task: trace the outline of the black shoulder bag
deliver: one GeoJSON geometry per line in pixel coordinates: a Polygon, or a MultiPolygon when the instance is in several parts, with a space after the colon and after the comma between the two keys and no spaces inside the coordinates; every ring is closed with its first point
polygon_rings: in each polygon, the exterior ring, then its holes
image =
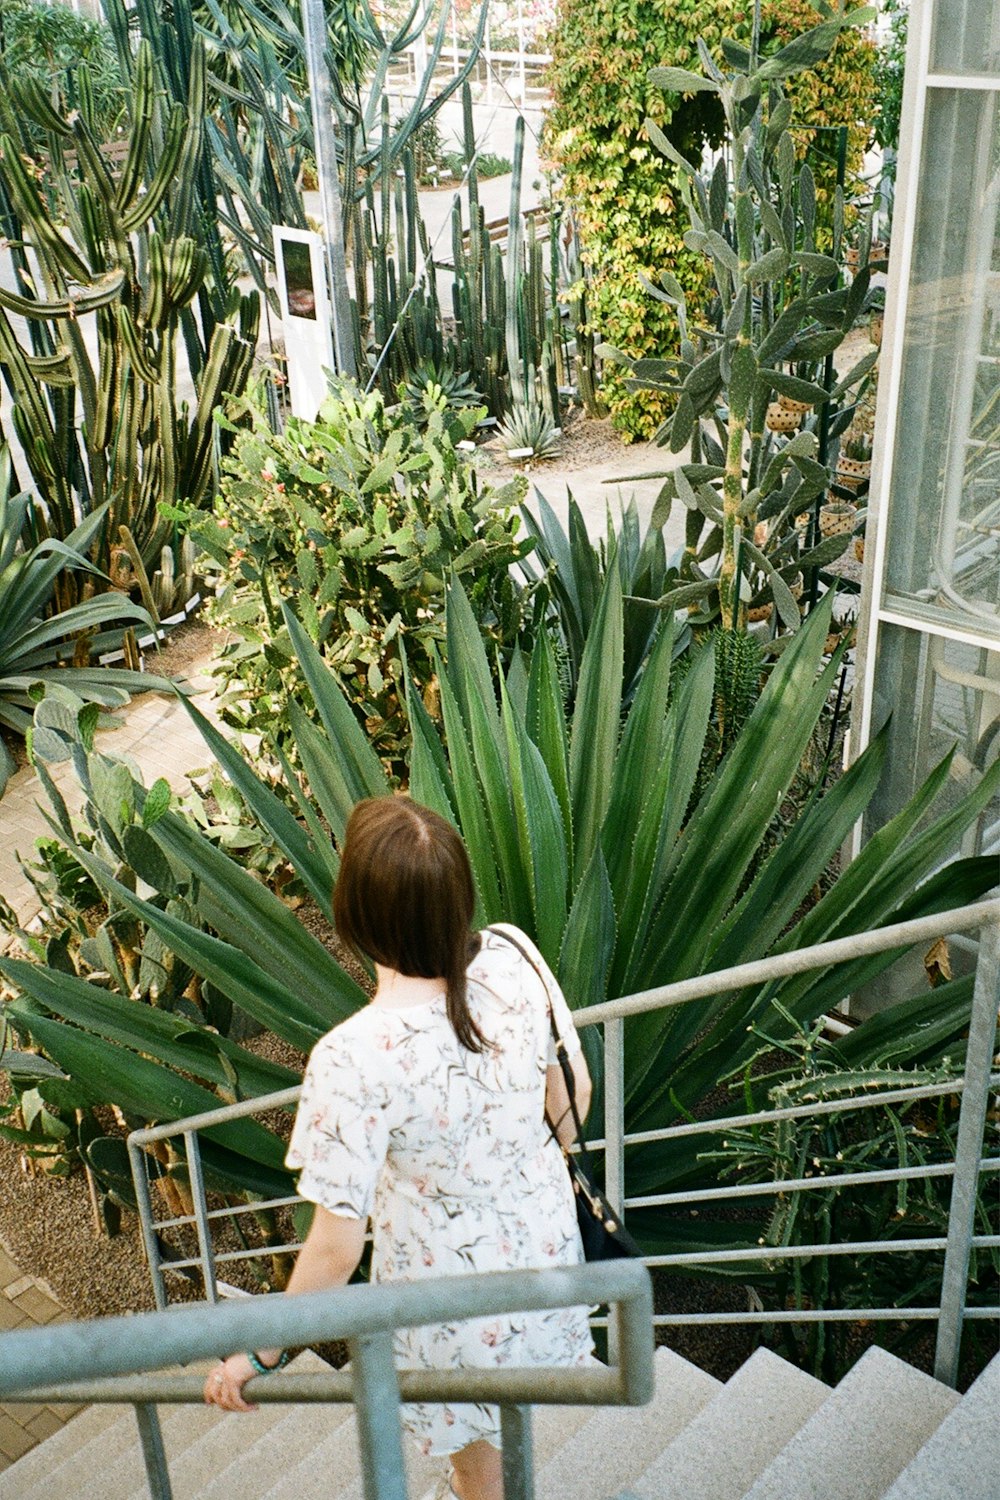
{"type": "Polygon", "coordinates": [[[536,973],[546,993],[548,1016],[557,1058],[564,1080],[579,1147],[578,1151],[572,1153],[559,1141],[556,1126],[546,1114],[546,1122],[563,1155],[573,1190],[578,1223],[585,1260],[589,1262],[619,1258],[641,1258],[642,1252],[596,1182],[592,1159],[585,1146],[583,1129],[575,1099],[575,1082],[571,1063],[563,1040],[557,1029],[545,980],[532,956],[506,931],[496,932],[515,948],[536,973]]]}

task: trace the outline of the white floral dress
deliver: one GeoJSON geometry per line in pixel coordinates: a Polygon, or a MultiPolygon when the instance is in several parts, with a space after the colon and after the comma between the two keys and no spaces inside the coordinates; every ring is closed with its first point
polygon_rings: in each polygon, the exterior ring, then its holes
{"type": "MultiPolygon", "coordinates": [[[[300,1170],[299,1193],[337,1216],[372,1219],[372,1280],[409,1280],[446,1275],[579,1264],[582,1256],[573,1198],[561,1153],[544,1122],[546,1066],[555,1060],[547,1004],[570,1056],[581,1050],[565,999],[541,956],[522,932],[510,929],[537,960],[547,991],[523,956],[496,929],[483,932],[481,949],[468,968],[470,1012],[495,1049],[477,1055],[462,1048],[448,1020],[444,995],[400,1010],[368,1005],[320,1039],[309,1061],[286,1164],[300,1170]]],[[[586,1364],[593,1346],[585,1307],[495,1317],[398,1332],[396,1362],[403,1368],[586,1364]]],[[[486,1405],[436,1404],[404,1407],[404,1421],[425,1454],[450,1454],[480,1438],[497,1442],[497,1410],[486,1405]]]]}

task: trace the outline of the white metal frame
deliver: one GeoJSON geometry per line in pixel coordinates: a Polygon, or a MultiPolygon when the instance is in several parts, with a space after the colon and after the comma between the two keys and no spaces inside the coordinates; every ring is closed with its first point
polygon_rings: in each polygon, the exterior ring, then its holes
{"type": "MultiPolygon", "coordinates": [[[[882,627],[897,626],[923,636],[934,636],[1000,653],[997,635],[976,627],[974,618],[960,625],[932,615],[917,602],[910,606],[896,598],[886,602],[886,577],[895,438],[897,431],[911,295],[911,274],[920,185],[920,172],[929,92],[955,90],[1000,93],[1000,77],[932,72],[930,67],[935,0],[911,0],[892,252],[889,266],[881,376],[869,503],[868,534],[872,560],[864,579],[858,629],[857,677],[858,686],[850,744],[850,759],[856,759],[868,744],[878,726],[873,723],[875,691],[879,670],[882,627]]],[[[852,840],[851,853],[857,853],[862,838],[860,823],[852,840]]]]}

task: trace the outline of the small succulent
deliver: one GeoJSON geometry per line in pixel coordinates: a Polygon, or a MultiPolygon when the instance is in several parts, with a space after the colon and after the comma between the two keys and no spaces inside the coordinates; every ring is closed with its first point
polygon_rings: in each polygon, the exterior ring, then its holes
{"type": "Polygon", "coordinates": [[[509,456],[519,459],[533,458],[543,460],[554,457],[560,450],[562,433],[550,416],[532,396],[526,401],[514,406],[500,427],[500,438],[509,456]]]}
{"type": "Polygon", "coordinates": [[[864,432],[848,430],[845,434],[841,447],[842,456],[846,457],[859,462],[867,462],[871,460],[872,454],[872,440],[870,435],[864,432]]]}
{"type": "Polygon", "coordinates": [[[484,405],[483,394],[474,386],[469,370],[457,371],[450,357],[446,356],[441,359],[425,359],[411,371],[399,393],[400,399],[413,408],[423,410],[427,395],[433,396],[436,404],[442,400],[446,406],[458,409],[484,405]]]}

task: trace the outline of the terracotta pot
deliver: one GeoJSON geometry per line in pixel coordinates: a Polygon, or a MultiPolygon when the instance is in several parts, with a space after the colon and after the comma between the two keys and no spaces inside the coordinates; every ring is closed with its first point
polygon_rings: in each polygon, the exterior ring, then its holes
{"type": "Polygon", "coordinates": [[[837,476],[847,480],[853,480],[862,481],[870,477],[872,464],[870,459],[866,460],[859,460],[842,455],[837,459],[837,476]]]}
{"type": "Polygon", "coordinates": [[[801,416],[812,409],[812,403],[796,400],[783,394],[779,393],[778,398],[778,404],[784,411],[795,413],[801,416]]]}
{"type": "Polygon", "coordinates": [[[797,413],[785,410],[776,402],[770,404],[767,408],[765,419],[765,423],[768,429],[774,432],[785,433],[791,433],[798,430],[800,423],[800,418],[797,413]]]}
{"type": "Polygon", "coordinates": [[[881,346],[883,333],[884,316],[882,312],[878,311],[874,311],[871,315],[869,325],[869,336],[871,343],[877,346],[881,346]]]}
{"type": "Polygon", "coordinates": [[[848,269],[853,272],[858,269],[860,261],[860,253],[857,247],[853,246],[848,246],[845,252],[845,264],[848,269]]]}
{"type": "Polygon", "coordinates": [[[769,602],[748,609],[747,617],[748,623],[759,623],[768,620],[771,616],[773,612],[773,602],[769,602]]]}
{"type": "Polygon", "coordinates": [[[864,536],[859,536],[854,539],[853,547],[855,558],[859,563],[863,563],[865,552],[865,540],[864,536]]]}
{"type": "Polygon", "coordinates": [[[875,240],[871,243],[869,255],[869,264],[874,268],[884,269],[888,262],[889,247],[886,241],[875,240]]]}
{"type": "Polygon", "coordinates": [[[828,537],[853,531],[858,508],[848,502],[837,501],[823,505],[820,511],[820,529],[822,537],[828,537]]]}
{"type": "Polygon", "coordinates": [[[801,574],[797,574],[795,578],[789,585],[789,590],[792,596],[796,601],[800,600],[803,594],[803,579],[801,574]]]}

